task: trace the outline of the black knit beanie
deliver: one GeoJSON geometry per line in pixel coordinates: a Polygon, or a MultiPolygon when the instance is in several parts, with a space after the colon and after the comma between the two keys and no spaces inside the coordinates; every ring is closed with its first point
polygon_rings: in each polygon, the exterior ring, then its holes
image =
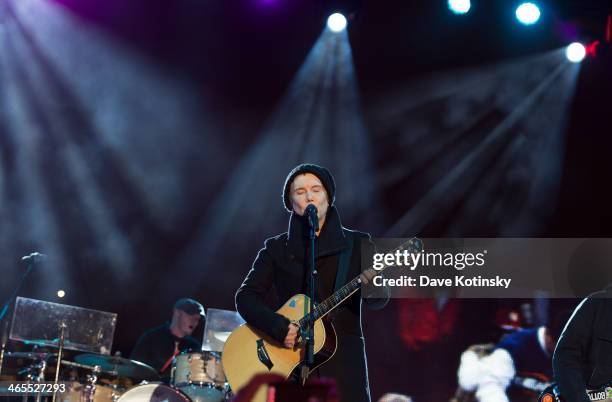
{"type": "Polygon", "coordinates": [[[330,206],[332,206],[335,199],[335,182],[333,177],[329,170],[321,166],[313,164],[301,164],[292,169],[286,178],[283,189],[283,200],[286,210],[290,212],[292,211],[292,204],[290,194],[290,188],[294,178],[298,175],[308,173],[315,175],[321,182],[326,190],[330,206]]]}

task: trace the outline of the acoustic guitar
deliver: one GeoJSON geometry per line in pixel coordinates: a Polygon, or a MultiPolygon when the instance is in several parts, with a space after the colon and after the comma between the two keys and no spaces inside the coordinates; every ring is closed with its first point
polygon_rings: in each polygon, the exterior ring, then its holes
{"type": "MultiPolygon", "coordinates": [[[[286,348],[269,336],[248,324],[243,324],[234,330],[228,338],[224,346],[222,357],[223,368],[228,381],[234,392],[238,391],[249,382],[254,375],[262,372],[278,374],[288,379],[299,379],[302,364],[306,356],[303,344],[299,343],[292,349],[286,348]]],[[[308,314],[310,298],[303,294],[298,294],[290,298],[277,312],[299,326],[300,329],[307,328],[310,323],[314,322],[314,365],[310,370],[312,371],[330,359],[335,352],[337,344],[335,331],[332,324],[326,316],[343,302],[360,289],[361,279],[357,276],[335,292],[320,304],[313,306],[312,312],[308,314]]],[[[417,238],[411,238],[395,250],[406,250],[411,253],[416,253],[422,250],[423,245],[421,240],[417,238]]],[[[266,393],[263,388],[255,395],[254,402],[266,402],[266,393]]],[[[383,271],[389,266],[383,266],[377,274],[383,271]]]]}

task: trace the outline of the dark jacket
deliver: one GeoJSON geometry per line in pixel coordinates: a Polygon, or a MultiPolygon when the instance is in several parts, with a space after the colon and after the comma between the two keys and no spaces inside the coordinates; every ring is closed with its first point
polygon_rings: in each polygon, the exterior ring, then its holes
{"type": "MultiPolygon", "coordinates": [[[[307,248],[306,226],[301,217],[292,212],[288,232],[266,240],[265,246],[258,254],[251,269],[236,294],[236,308],[246,322],[282,343],[288,331],[289,320],[274,311],[294,295],[301,293],[307,294],[307,273],[304,267],[307,248]],[[264,301],[272,286],[276,291],[279,304],[275,306],[268,306],[264,301]]],[[[338,383],[343,401],[357,402],[370,401],[364,342],[361,325],[361,297],[359,291],[335,310],[332,321],[338,337],[338,349],[332,358],[319,369],[320,375],[334,377],[338,383]]],[[[316,265],[318,273],[316,298],[318,303],[333,293],[340,253],[348,247],[349,242],[353,242],[353,249],[345,283],[361,273],[361,239],[370,239],[368,234],[343,228],[335,207],[329,207],[325,223],[316,241],[316,265]]]]}
{"type": "Polygon", "coordinates": [[[171,333],[169,323],[166,323],[160,326],[150,329],[141,335],[130,356],[130,358],[149,365],[155,369],[161,376],[165,380],[169,379],[171,370],[171,365],[162,373],[160,373],[161,368],[173,354],[176,345],[180,351],[200,351],[201,347],[200,343],[194,338],[190,336],[182,338],[178,338],[171,333]]]}
{"type": "Polygon", "coordinates": [[[590,402],[585,389],[597,388],[612,380],[612,286],[603,291],[593,294],[587,298],[579,305],[562,333],[555,350],[553,358],[553,365],[555,380],[558,384],[562,396],[569,402],[590,402]]]}

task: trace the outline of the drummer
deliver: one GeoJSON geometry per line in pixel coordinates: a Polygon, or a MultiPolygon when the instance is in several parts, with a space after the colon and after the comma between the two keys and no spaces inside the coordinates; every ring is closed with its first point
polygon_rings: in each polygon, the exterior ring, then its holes
{"type": "Polygon", "coordinates": [[[199,324],[205,317],[204,308],[199,302],[188,298],[181,298],[174,305],[171,321],[157,327],[148,330],[140,337],[131,354],[131,359],[145,363],[156,369],[163,379],[169,379],[173,358],[181,352],[189,350],[201,350],[201,344],[191,336],[199,324]]]}

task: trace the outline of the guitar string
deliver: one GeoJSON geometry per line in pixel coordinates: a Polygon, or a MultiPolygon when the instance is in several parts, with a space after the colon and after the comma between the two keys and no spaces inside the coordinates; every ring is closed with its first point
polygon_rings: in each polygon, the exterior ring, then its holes
{"type": "MultiPolygon", "coordinates": [[[[301,329],[313,322],[326,315],[358,290],[361,284],[360,277],[358,276],[339,289],[321,303],[314,308],[312,312],[306,315],[297,322],[301,329]]],[[[422,244],[419,238],[412,238],[392,251],[393,252],[404,249],[408,245],[407,249],[412,253],[422,250],[422,244]]],[[[384,265],[379,271],[377,275],[383,272],[384,270],[393,265],[384,265]]]]}

